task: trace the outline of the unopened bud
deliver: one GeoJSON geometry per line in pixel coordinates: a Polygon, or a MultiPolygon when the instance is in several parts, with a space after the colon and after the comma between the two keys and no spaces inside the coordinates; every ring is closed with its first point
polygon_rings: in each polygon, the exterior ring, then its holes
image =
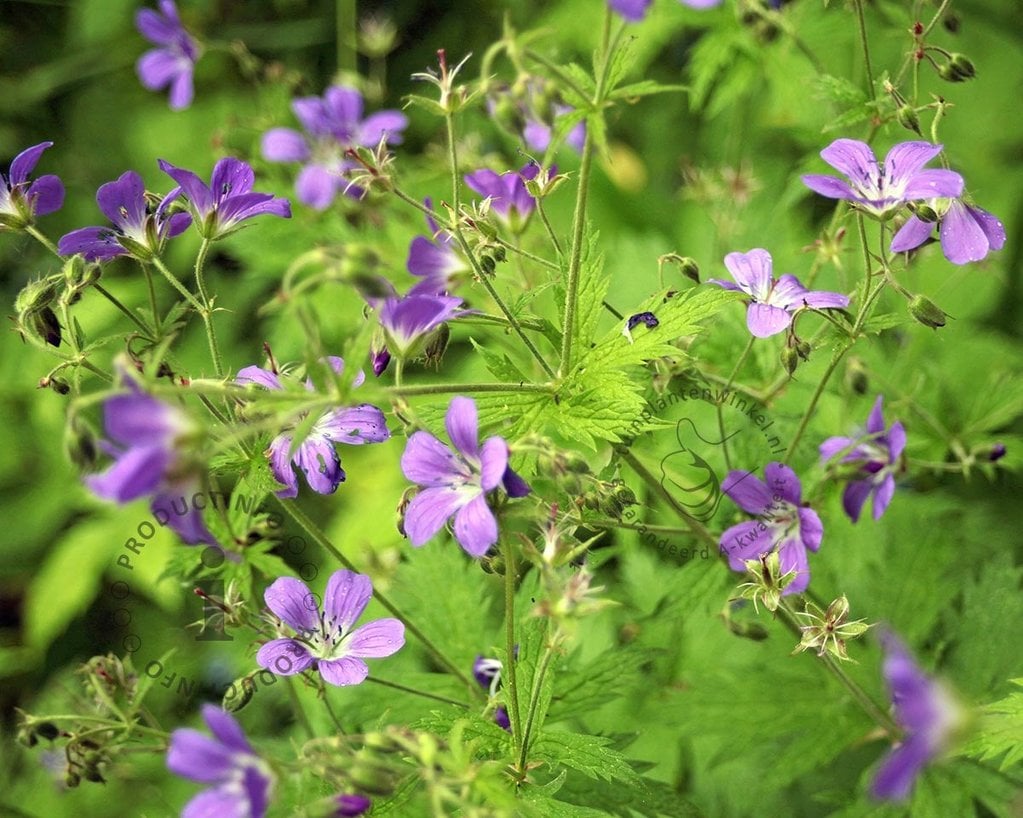
{"type": "Polygon", "coordinates": [[[1007,448],[1004,444],[999,442],[984,448],[977,452],[977,456],[981,459],[987,460],[989,462],[995,462],[1004,457],[1007,453],[1007,448]]]}
{"type": "Polygon", "coordinates": [[[25,317],[28,323],[28,327],[38,338],[55,347],[59,347],[62,339],[62,328],[56,315],[50,307],[46,306],[41,309],[28,313],[25,317]]]}
{"type": "Polygon", "coordinates": [[[869,387],[869,381],[865,367],[859,357],[854,356],[849,358],[846,367],[844,380],[847,388],[854,393],[860,395],[866,394],[869,387]]]}
{"type": "Polygon", "coordinates": [[[919,119],[915,110],[912,106],[907,105],[903,105],[896,111],[896,118],[900,125],[916,133],[920,133],[919,119]]]}
{"type": "Polygon", "coordinates": [[[800,358],[805,361],[809,359],[812,348],[809,342],[801,340],[797,342],[795,349],[800,358]]]}
{"type": "Polygon", "coordinates": [[[71,287],[76,287],[84,283],[86,275],[86,264],[84,258],[79,255],[74,255],[65,262],[63,269],[63,273],[67,284],[71,287]]]}
{"type": "Polygon", "coordinates": [[[945,326],[946,313],[942,310],[933,302],[921,295],[915,295],[909,303],[909,309],[912,316],[919,322],[929,327],[936,329],[945,326]]]}
{"type": "Polygon", "coordinates": [[[424,348],[424,356],[426,365],[433,365],[439,368],[450,339],[450,330],[447,324],[445,323],[439,326],[430,336],[426,342],[424,348]]]}
{"type": "Polygon", "coordinates": [[[235,679],[225,692],[222,698],[222,709],[228,712],[237,712],[244,708],[252,699],[256,691],[256,687],[253,679],[254,673],[235,679]]]}
{"type": "Polygon", "coordinates": [[[932,207],[925,205],[917,205],[915,209],[915,215],[922,221],[929,223],[934,223],[938,221],[938,215],[932,207]]]}
{"type": "Polygon", "coordinates": [[[799,360],[799,354],[797,350],[791,347],[786,346],[781,351],[780,358],[783,366],[788,374],[792,375],[798,366],[799,360]]]}
{"type": "Polygon", "coordinates": [[[364,299],[384,299],[394,295],[394,289],[385,278],[374,273],[361,270],[344,275],[345,279],[353,286],[364,299]]]}
{"type": "Polygon", "coordinates": [[[17,296],[15,302],[15,309],[19,314],[35,312],[48,307],[56,300],[56,288],[51,281],[39,280],[28,283],[17,296]]]}
{"type": "Polygon", "coordinates": [[[949,65],[952,71],[962,80],[972,79],[976,73],[974,64],[966,57],[960,53],[953,53],[950,58],[949,65]]]}
{"type": "Polygon", "coordinates": [[[959,32],[960,26],[960,17],[953,11],[947,9],[942,21],[943,27],[949,32],[954,34],[959,32]]]}
{"type": "Polygon", "coordinates": [[[40,379],[38,386],[41,388],[49,388],[61,395],[67,395],[70,391],[70,386],[64,379],[53,377],[45,377],[40,379]]]}

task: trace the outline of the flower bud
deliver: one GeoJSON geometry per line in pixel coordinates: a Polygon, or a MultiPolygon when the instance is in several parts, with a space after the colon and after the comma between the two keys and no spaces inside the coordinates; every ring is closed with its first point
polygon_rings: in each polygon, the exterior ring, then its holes
{"type": "Polygon", "coordinates": [[[855,394],[862,395],[867,393],[869,386],[869,381],[866,370],[860,358],[856,356],[852,356],[847,361],[844,378],[845,387],[855,394]]]}
{"type": "Polygon", "coordinates": [[[999,442],[980,449],[975,453],[977,458],[991,462],[995,462],[999,460],[1007,454],[1007,448],[1004,444],[999,442]]]}
{"type": "Polygon", "coordinates": [[[919,322],[929,327],[936,329],[945,326],[945,322],[946,314],[937,305],[922,295],[915,295],[909,303],[909,309],[912,316],[919,322]]]}
{"type": "Polygon", "coordinates": [[[426,341],[424,348],[424,357],[426,365],[432,365],[439,368],[450,339],[450,330],[447,324],[445,323],[436,328],[426,341]]]}
{"type": "Polygon", "coordinates": [[[976,75],[974,64],[966,57],[960,53],[953,53],[950,58],[949,65],[952,71],[958,76],[960,81],[971,79],[976,75]]]}
{"type": "Polygon", "coordinates": [[[371,363],[374,374],[378,377],[386,370],[391,359],[391,355],[385,346],[375,350],[371,350],[371,363]]]}
{"type": "Polygon", "coordinates": [[[387,280],[377,274],[363,270],[347,274],[344,279],[352,285],[365,300],[387,298],[394,295],[393,289],[387,280]]]}
{"type": "Polygon", "coordinates": [[[797,350],[791,347],[786,346],[781,351],[780,357],[782,365],[790,376],[794,374],[799,362],[799,354],[797,350]]]}
{"type": "Polygon", "coordinates": [[[27,322],[27,327],[37,338],[54,347],[59,347],[62,339],[62,328],[56,315],[50,307],[46,306],[39,310],[27,313],[24,317],[27,322]]]}
{"type": "Polygon", "coordinates": [[[915,110],[911,105],[903,105],[896,111],[896,118],[900,125],[916,133],[920,133],[919,119],[915,110]]]}
{"type": "Polygon", "coordinates": [[[915,215],[922,221],[929,223],[934,223],[938,221],[938,215],[932,207],[925,205],[917,205],[915,211],[915,215]]]}
{"type": "Polygon", "coordinates": [[[70,391],[70,386],[64,379],[53,377],[46,377],[39,379],[38,388],[49,388],[61,395],[67,395],[70,391]]]}
{"type": "Polygon", "coordinates": [[[73,287],[77,287],[85,282],[86,274],[86,264],[84,258],[79,255],[72,255],[65,263],[63,267],[63,273],[68,286],[73,287]]]}
{"type": "Polygon", "coordinates": [[[943,27],[950,33],[959,33],[961,19],[953,10],[946,10],[942,20],[943,27]]]}
{"type": "Polygon", "coordinates": [[[35,312],[49,307],[56,299],[57,293],[55,285],[49,280],[36,280],[28,283],[17,296],[15,302],[15,309],[19,314],[35,312]]]}
{"type": "Polygon", "coordinates": [[[256,691],[256,687],[253,680],[256,673],[250,673],[233,681],[222,696],[222,709],[230,713],[238,712],[244,708],[252,699],[256,691]]]}
{"type": "Polygon", "coordinates": [[[806,362],[809,358],[812,348],[809,342],[800,339],[797,343],[795,348],[799,357],[806,362]]]}

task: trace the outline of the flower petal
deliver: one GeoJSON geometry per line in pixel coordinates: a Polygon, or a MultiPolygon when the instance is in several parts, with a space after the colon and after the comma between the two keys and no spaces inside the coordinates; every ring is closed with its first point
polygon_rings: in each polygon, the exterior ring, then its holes
{"type": "Polygon", "coordinates": [[[279,577],[264,591],[264,599],[267,606],[277,617],[298,633],[305,633],[318,628],[319,618],[315,595],[311,593],[305,583],[295,577],[279,577]]]}
{"type": "Polygon", "coordinates": [[[988,236],[980,223],[974,218],[972,213],[959,199],[952,201],[941,222],[940,231],[941,248],[946,258],[954,264],[962,265],[981,260],[988,254],[990,247],[988,236]]]}
{"type": "Polygon", "coordinates": [[[726,477],[721,486],[723,492],[744,511],[751,514],[761,514],[766,512],[773,503],[772,493],[768,486],[751,472],[738,470],[732,470],[726,477]]]}
{"type": "Polygon", "coordinates": [[[171,84],[181,71],[182,67],[180,59],[168,49],[154,49],[143,54],[136,63],[136,72],[142,85],[149,90],[153,91],[160,90],[171,84]]]}
{"type": "Polygon", "coordinates": [[[332,443],[324,438],[311,434],[299,447],[295,454],[293,461],[305,473],[308,484],[316,492],[322,494],[333,494],[346,476],[340,464],[340,460],[332,443]]]}
{"type": "Polygon", "coordinates": [[[454,530],[456,538],[466,552],[475,557],[482,557],[498,539],[498,530],[496,518],[486,502],[485,496],[481,493],[459,509],[455,515],[454,530]]]}
{"type": "Polygon", "coordinates": [[[254,753],[252,748],[240,726],[234,717],[216,705],[206,703],[201,709],[203,719],[215,737],[225,746],[236,751],[254,753]]]}
{"type": "Polygon", "coordinates": [[[167,768],[171,773],[203,783],[220,783],[228,777],[234,768],[231,749],[205,734],[190,728],[179,728],[172,732],[166,758],[167,768]]]}
{"type": "Polygon", "coordinates": [[[990,212],[977,207],[967,206],[967,209],[971,212],[973,216],[987,236],[991,250],[999,250],[1004,246],[1006,239],[1006,234],[1004,226],[1000,220],[990,212]]]}
{"type": "Polygon", "coordinates": [[[256,384],[272,390],[282,390],[283,387],[279,379],[278,375],[269,370],[253,365],[242,368],[236,375],[235,380],[235,384],[256,384]]]}
{"type": "Polygon", "coordinates": [[[159,400],[141,393],[114,396],[104,403],[104,427],[107,435],[118,443],[127,446],[144,446],[161,445],[183,428],[184,424],[177,410],[159,400]]]}
{"type": "Polygon", "coordinates": [[[457,450],[467,457],[474,459],[479,458],[478,416],[475,402],[470,398],[457,396],[451,400],[445,418],[445,424],[450,440],[457,450]]]}
{"type": "Polygon", "coordinates": [[[519,498],[527,496],[531,491],[529,484],[519,475],[508,466],[502,478],[502,482],[507,495],[511,498],[519,498]]]}
{"type": "Polygon", "coordinates": [[[323,96],[325,109],[331,120],[331,124],[337,136],[349,140],[353,138],[362,116],[363,108],[363,101],[361,93],[355,88],[335,85],[328,88],[323,96]]]}
{"type": "Polygon", "coordinates": [[[335,410],[326,414],[319,420],[314,428],[314,434],[318,434],[335,443],[343,443],[351,445],[383,442],[391,437],[386,425],[386,420],[381,410],[369,404],[362,405],[335,410]]]}
{"type": "Polygon", "coordinates": [[[386,135],[387,144],[400,144],[402,140],[402,133],[408,126],[408,120],[406,116],[398,111],[386,110],[369,115],[360,125],[355,140],[360,145],[370,148],[376,147],[381,140],[386,135]]]}
{"type": "Polygon", "coordinates": [[[819,447],[819,451],[822,463],[829,461],[841,453],[843,453],[843,459],[849,457],[857,446],[857,441],[852,438],[843,436],[834,436],[824,441],[819,447]]]}
{"type": "Polygon", "coordinates": [[[894,749],[886,756],[874,778],[871,787],[871,794],[877,799],[901,801],[907,798],[919,773],[930,758],[932,754],[925,737],[921,735],[911,735],[900,745],[894,749]]]}
{"type": "Polygon", "coordinates": [[[146,217],[145,188],[141,175],[133,171],[126,171],[115,181],[101,185],[95,198],[101,211],[112,223],[125,230],[137,229],[141,227],[146,217]]]}
{"type": "Polygon", "coordinates": [[[772,504],[776,496],[796,506],[801,504],[801,482],[792,468],[780,462],[770,462],[765,467],[766,485],[772,496],[772,504]]]}
{"type": "Polygon", "coordinates": [[[65,195],[65,189],[62,182],[56,175],[49,174],[37,178],[28,188],[25,194],[32,212],[36,216],[46,215],[60,209],[64,201],[65,195]]]}
{"type": "Polygon", "coordinates": [[[153,493],[162,480],[170,460],[169,453],[161,446],[134,447],[121,454],[115,462],[103,473],[86,477],[85,482],[88,488],[99,497],[122,504],[153,493]]]}
{"type": "Polygon", "coordinates": [[[772,282],[772,258],[766,250],[760,248],[756,248],[746,253],[733,252],[726,255],[724,259],[724,264],[740,287],[758,301],[765,301],[770,291],[772,282]]]}
{"type": "Polygon", "coordinates": [[[803,306],[804,299],[809,292],[793,274],[782,274],[774,284],[769,296],[770,305],[781,307],[787,310],[803,306]]]}
{"type": "Polygon", "coordinates": [[[290,203],[285,199],[275,197],[271,194],[255,193],[246,193],[225,198],[217,211],[222,231],[237,223],[261,215],[275,215],[282,218],[291,218],[290,203]]]}
{"type": "Polygon", "coordinates": [[[906,434],[904,426],[900,421],[896,421],[888,432],[887,437],[890,461],[895,462],[901,456],[906,444],[906,434]]]}
{"type": "Polygon", "coordinates": [[[883,416],[883,395],[878,395],[875,400],[865,425],[866,431],[872,435],[877,435],[882,434],[885,430],[885,424],[883,416]]]}
{"type": "MultiPolygon", "coordinates": [[[[879,172],[878,163],[873,150],[865,143],[857,140],[841,138],[834,141],[820,152],[820,156],[830,165],[847,176],[855,183],[859,183],[876,178],[879,172]]],[[[804,177],[805,183],[808,177],[804,177]]]]}
{"type": "Polygon", "coordinates": [[[324,613],[331,626],[339,628],[342,632],[348,632],[364,611],[373,594],[373,588],[369,577],[346,569],[341,569],[333,573],[328,580],[324,596],[324,613]]]}
{"type": "Polygon", "coordinates": [[[163,45],[167,45],[173,42],[181,30],[179,21],[175,18],[169,18],[152,9],[141,9],[136,13],[135,24],[138,31],[144,37],[152,42],[163,45]]]}
{"type": "Polygon", "coordinates": [[[190,106],[193,100],[194,94],[193,71],[190,64],[183,64],[172,81],[169,96],[169,107],[173,110],[182,110],[190,106]]]}
{"type": "Polygon", "coordinates": [[[772,336],[787,329],[793,320],[791,314],[784,309],[765,304],[751,303],[747,310],[747,325],[750,332],[754,337],[763,338],[772,336]]]}
{"type": "Polygon", "coordinates": [[[208,186],[193,172],[179,168],[162,159],[158,161],[159,167],[173,179],[181,187],[184,194],[200,215],[200,219],[204,218],[213,208],[214,204],[213,196],[208,186]]]}
{"type": "Polygon", "coordinates": [[[445,487],[431,487],[419,492],[411,501],[405,512],[404,528],[412,546],[418,547],[430,540],[460,508],[472,499],[472,494],[445,487]]]}
{"type": "Polygon", "coordinates": [[[943,150],[943,145],[920,141],[910,141],[893,145],[886,156],[884,163],[884,174],[888,184],[897,187],[923,169],[925,165],[939,154],[943,150]]]}
{"type": "Polygon", "coordinates": [[[959,197],[963,191],[964,180],[958,173],[943,169],[926,169],[914,175],[908,182],[903,192],[903,199],[908,200],[939,198],[952,198],[959,197]]]}
{"type": "Polygon", "coordinates": [[[154,495],[149,507],[158,520],[160,513],[164,516],[169,527],[178,534],[184,543],[192,545],[203,543],[218,545],[217,541],[205,525],[201,510],[185,501],[185,496],[194,496],[197,491],[202,491],[197,479],[194,482],[171,487],[154,495]],[[180,513],[179,501],[186,509],[184,514],[180,513]]]}
{"type": "Polygon", "coordinates": [[[423,431],[416,431],[409,439],[401,459],[401,468],[406,478],[422,486],[448,486],[454,478],[464,478],[470,475],[467,465],[445,445],[430,433],[423,431]]]}
{"type": "Polygon", "coordinates": [[[843,508],[853,523],[857,523],[862,509],[874,486],[870,480],[858,480],[849,482],[843,493],[843,508]]]}
{"type": "Polygon", "coordinates": [[[846,182],[832,176],[815,174],[801,175],[802,182],[812,191],[828,198],[850,200],[854,200],[858,197],[846,182]]]}
{"type": "Polygon", "coordinates": [[[319,660],[318,669],[325,682],[338,686],[347,686],[359,684],[368,676],[368,667],[365,662],[356,657],[348,656],[339,659],[329,660],[319,660]]]}
{"type": "Polygon", "coordinates": [[[926,222],[914,215],[910,217],[907,221],[897,232],[893,238],[890,247],[891,252],[900,253],[914,249],[925,243],[930,237],[935,226],[933,222],[926,222]]]}
{"type": "Polygon", "coordinates": [[[293,129],[280,127],[272,129],[263,134],[261,141],[261,152],[264,159],[275,162],[305,162],[309,157],[310,153],[308,144],[304,136],[293,129]]]}
{"type": "Polygon", "coordinates": [[[300,202],[317,210],[324,210],[332,204],[343,182],[339,173],[322,166],[314,164],[310,164],[303,167],[296,181],[296,195],[300,202]]]}
{"type": "Polygon", "coordinates": [[[44,151],[53,145],[53,141],[46,141],[30,147],[20,152],[11,162],[8,179],[11,187],[22,184],[27,181],[28,177],[34,169],[44,151]]]}
{"type": "Polygon", "coordinates": [[[276,481],[286,487],[276,492],[276,496],[283,499],[296,497],[298,493],[298,481],[291,462],[290,452],[292,441],[291,435],[281,434],[272,441],[266,452],[272,473],[276,481]]]}
{"type": "Polygon", "coordinates": [[[805,591],[809,584],[810,574],[806,550],[801,543],[793,542],[781,548],[779,552],[779,567],[782,575],[792,571],[796,572],[796,576],[785,588],[781,594],[784,596],[805,591]]]}
{"type": "Polygon", "coordinates": [[[874,520],[878,520],[884,513],[893,498],[896,486],[894,476],[888,473],[877,488],[874,493],[872,504],[872,515],[874,520]]]}
{"type": "Polygon", "coordinates": [[[815,552],[818,551],[823,537],[823,524],[816,512],[809,508],[800,508],[798,511],[800,522],[800,530],[803,545],[808,549],[815,552]]]}
{"type": "Polygon", "coordinates": [[[230,198],[251,193],[256,178],[250,165],[243,161],[233,157],[224,157],[217,161],[212,172],[210,188],[215,200],[219,204],[230,198]]]}
{"type": "Polygon", "coordinates": [[[186,804],[181,813],[181,818],[251,818],[255,818],[243,796],[236,788],[226,786],[210,788],[199,793],[186,804]]]}
{"type": "Polygon", "coordinates": [[[345,645],[348,655],[364,658],[381,658],[389,656],[398,651],[405,643],[404,634],[405,628],[402,622],[393,618],[384,618],[367,623],[354,631],[345,641],[345,645]]]}
{"type": "Polygon", "coordinates": [[[95,226],[77,229],[66,234],[58,241],[58,253],[63,256],[78,254],[82,255],[87,261],[104,261],[122,255],[126,255],[128,251],[117,241],[117,234],[112,228],[95,226]]]}
{"type": "Polygon", "coordinates": [[[506,441],[497,435],[487,439],[480,450],[481,472],[481,487],[486,492],[496,488],[504,478],[507,471],[509,450],[506,441]]]}
{"type": "Polygon", "coordinates": [[[745,571],[745,561],[756,558],[772,550],[774,546],[772,531],[762,520],[748,520],[731,527],[722,533],[719,542],[719,551],[727,556],[730,568],[741,572],[745,571]]]}
{"type": "Polygon", "coordinates": [[[295,675],[304,671],[313,665],[314,659],[304,644],[292,639],[281,638],[269,641],[260,648],[256,655],[256,662],[261,667],[283,676],[295,675]]]}

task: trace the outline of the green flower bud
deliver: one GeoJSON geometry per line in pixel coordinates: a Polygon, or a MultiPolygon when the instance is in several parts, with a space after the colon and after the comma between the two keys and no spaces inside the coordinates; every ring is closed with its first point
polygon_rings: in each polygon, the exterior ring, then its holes
{"type": "Polygon", "coordinates": [[[424,356],[426,365],[433,365],[439,369],[450,339],[450,330],[447,324],[443,323],[430,336],[425,343],[424,352],[424,356]]]}
{"type": "Polygon", "coordinates": [[[787,373],[791,376],[795,371],[798,366],[799,360],[799,354],[797,350],[787,346],[782,349],[780,356],[781,362],[787,373]]]}
{"type": "Polygon", "coordinates": [[[912,316],[919,322],[929,327],[936,329],[945,326],[946,313],[930,300],[921,295],[915,295],[909,303],[909,309],[912,316]]]}
{"type": "Polygon", "coordinates": [[[59,347],[62,339],[62,329],[56,314],[47,306],[39,310],[27,313],[24,317],[27,322],[27,328],[38,338],[55,347],[59,347]]]}
{"type": "Polygon", "coordinates": [[[938,221],[938,215],[932,207],[925,205],[917,205],[915,211],[915,215],[922,221],[930,223],[934,223],[938,221]]]}
{"type": "Polygon", "coordinates": [[[949,65],[952,71],[959,77],[961,81],[973,78],[976,73],[974,64],[966,57],[960,53],[953,53],[950,58],[949,65]]]}
{"type": "Polygon", "coordinates": [[[55,286],[50,280],[36,280],[28,283],[17,296],[15,302],[15,309],[19,314],[35,312],[48,307],[56,301],[57,291],[55,286]]]}
{"type": "Polygon", "coordinates": [[[845,371],[844,380],[846,388],[855,394],[862,395],[866,393],[869,387],[869,380],[862,361],[859,357],[853,356],[848,359],[845,371]]]}
{"type": "Polygon", "coordinates": [[[242,710],[254,697],[256,689],[253,679],[254,674],[248,674],[233,681],[222,696],[222,710],[233,713],[242,710]]]}
{"type": "Polygon", "coordinates": [[[961,19],[953,10],[946,10],[942,20],[943,27],[949,32],[954,34],[959,32],[961,19]]]}
{"type": "Polygon", "coordinates": [[[900,125],[916,133],[920,133],[919,119],[915,110],[911,105],[903,105],[896,111],[896,118],[900,125]]]}
{"type": "Polygon", "coordinates": [[[74,255],[66,261],[63,267],[63,273],[68,286],[73,287],[77,287],[85,281],[87,268],[84,258],[79,255],[74,255]]]}
{"type": "Polygon", "coordinates": [[[812,349],[810,343],[802,340],[797,342],[795,349],[802,360],[808,360],[812,349]]]}

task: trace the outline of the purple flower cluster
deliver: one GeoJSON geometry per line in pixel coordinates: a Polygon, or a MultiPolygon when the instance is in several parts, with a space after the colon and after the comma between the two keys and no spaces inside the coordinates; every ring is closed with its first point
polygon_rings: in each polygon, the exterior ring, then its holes
{"type": "MultiPolygon", "coordinates": [[[[358,445],[382,442],[390,438],[383,412],[369,403],[356,406],[331,409],[323,414],[303,441],[293,451],[293,433],[291,429],[282,432],[274,438],[266,452],[274,478],[285,487],[276,493],[280,498],[293,498],[297,496],[299,488],[294,466],[300,468],[305,474],[308,485],[319,494],[332,494],[346,477],[335,448],[336,444],[358,445]]],[[[235,382],[239,384],[255,384],[271,390],[282,390],[284,386],[277,373],[252,365],[239,371],[235,382]]],[[[340,357],[332,356],[326,360],[335,373],[341,373],[345,363],[340,357]]],[[[355,386],[361,385],[366,377],[360,371],[353,382],[355,386]]],[[[307,380],[305,386],[310,392],[314,388],[311,381],[307,380]]]]}
{"type": "Polygon", "coordinates": [[[280,577],[266,589],[264,596],[267,607],[288,627],[295,632],[295,637],[272,639],[259,649],[255,660],[260,666],[282,675],[295,675],[311,668],[317,670],[325,682],[339,686],[357,685],[366,679],[369,671],[364,659],[389,657],[404,645],[404,625],[399,620],[391,618],[378,619],[354,628],[372,597],[373,589],[369,577],[343,569],[335,572],[328,579],[321,613],[313,595],[303,581],[290,577],[280,577]]]}
{"type": "Polygon", "coordinates": [[[412,545],[417,547],[427,543],[453,516],[455,537],[465,551],[474,557],[482,557],[498,538],[497,520],[487,503],[486,494],[503,484],[509,497],[518,498],[530,493],[529,486],[510,468],[508,444],[499,436],[488,437],[480,446],[476,404],[471,398],[456,397],[451,401],[444,422],[455,451],[426,431],[417,431],[410,438],[401,459],[402,471],[408,479],[422,487],[405,510],[404,529],[412,545]]]}
{"type": "MultiPolygon", "coordinates": [[[[428,215],[426,219],[430,232],[430,237],[416,236],[410,244],[407,262],[407,271],[421,280],[409,290],[409,295],[445,295],[453,289],[459,276],[471,271],[471,266],[457,248],[455,238],[448,231],[441,229],[434,218],[428,215]]],[[[428,197],[424,202],[428,209],[432,209],[432,202],[428,197]]]]}
{"type": "Polygon", "coordinates": [[[768,251],[757,248],[745,253],[732,252],[725,257],[724,262],[736,283],[715,279],[708,280],[726,289],[743,292],[751,297],[747,312],[747,326],[752,335],[759,338],[769,337],[790,328],[794,313],[801,308],[846,308],[849,303],[848,297],[838,293],[823,291],[809,291],[792,274],[784,274],[775,281],[772,271],[773,261],[768,251]]]}
{"type": "Polygon", "coordinates": [[[856,438],[834,436],[823,442],[819,448],[822,462],[826,463],[841,455],[840,464],[850,470],[853,478],[846,486],[843,496],[843,506],[846,513],[855,524],[858,520],[867,498],[873,496],[872,513],[875,521],[883,515],[893,497],[895,489],[895,473],[900,468],[901,458],[906,442],[906,434],[902,423],[897,421],[887,430],[883,416],[883,396],[878,395],[866,423],[864,434],[856,438]]]}
{"type": "Polygon", "coordinates": [[[53,142],[44,142],[23,150],[12,160],[7,177],[0,173],[0,227],[20,229],[31,225],[37,216],[47,215],[60,209],[63,204],[65,193],[63,184],[56,175],[44,175],[29,183],[29,176],[45,150],[52,146],[53,142]]]}
{"type": "Polygon", "coordinates": [[[779,555],[781,573],[795,572],[795,579],[783,590],[783,595],[802,592],[808,587],[810,574],[807,551],[818,551],[823,537],[823,525],[817,513],[802,504],[801,483],[792,468],[774,461],[765,467],[766,484],[750,472],[735,470],[730,472],[722,484],[722,491],[744,511],[758,518],[732,526],[720,536],[720,551],[727,556],[731,569],[741,572],[746,570],[745,563],[775,550],[779,555]]]}
{"type": "MultiPolygon", "coordinates": [[[[539,166],[530,162],[519,171],[509,171],[501,174],[489,169],[482,169],[465,176],[465,183],[474,191],[490,201],[490,209],[516,233],[520,230],[535,207],[535,200],[526,189],[525,182],[535,178],[539,172],[539,166]]],[[[552,173],[557,171],[552,168],[552,173]]]]}
{"type": "Polygon", "coordinates": [[[143,36],[158,47],[148,51],[140,57],[136,65],[136,71],[143,86],[150,90],[160,90],[170,86],[169,103],[172,110],[186,109],[194,99],[193,77],[194,67],[200,55],[199,45],[182,25],[175,3],[171,0],[159,0],[160,12],[149,9],[140,9],[136,15],[136,27],[143,36]]]}
{"type": "MultiPolygon", "coordinates": [[[[653,0],[608,0],[609,7],[629,22],[641,22],[645,17],[653,0]]],[[[721,4],[722,0],[678,0],[682,4],[695,9],[708,9],[721,4]]]]}
{"type": "Polygon", "coordinates": [[[376,147],[382,140],[389,144],[399,144],[408,121],[405,115],[395,110],[385,110],[363,117],[363,97],[357,89],[344,86],[330,86],[322,97],[304,97],[293,100],[292,109],[306,133],[287,128],[275,128],[262,135],[262,153],[264,158],[272,162],[302,163],[303,167],[296,181],[296,196],[302,203],[320,211],[328,208],[341,191],[357,197],[362,192],[345,181],[345,173],[355,165],[345,154],[353,147],[376,147]]]}

